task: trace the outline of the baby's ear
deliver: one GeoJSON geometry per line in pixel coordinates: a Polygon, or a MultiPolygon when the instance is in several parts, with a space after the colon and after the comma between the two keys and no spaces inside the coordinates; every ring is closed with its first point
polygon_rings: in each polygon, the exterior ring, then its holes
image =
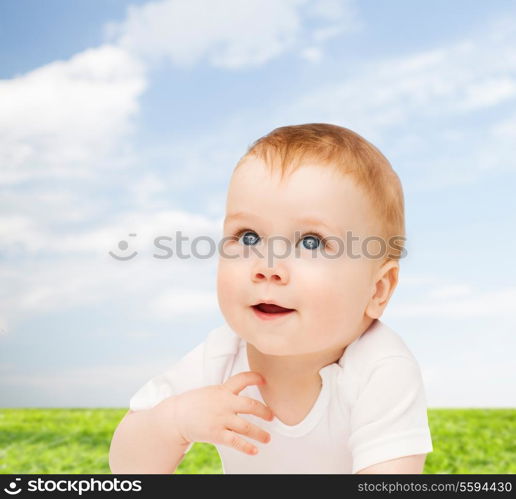
{"type": "Polygon", "coordinates": [[[372,318],[380,318],[392,295],[398,283],[399,267],[399,263],[394,260],[390,260],[380,266],[375,275],[374,280],[374,285],[372,295],[366,309],[366,314],[372,318]]]}

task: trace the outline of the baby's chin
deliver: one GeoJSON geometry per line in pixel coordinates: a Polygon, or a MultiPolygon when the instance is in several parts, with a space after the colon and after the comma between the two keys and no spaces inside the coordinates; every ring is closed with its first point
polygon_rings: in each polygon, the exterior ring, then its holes
{"type": "Polygon", "coordinates": [[[285,349],[292,349],[292,345],[295,341],[294,332],[292,327],[284,326],[277,327],[267,323],[262,324],[257,322],[257,319],[250,317],[230,317],[226,316],[226,321],[232,330],[240,337],[264,353],[272,355],[285,355],[285,349]]]}
{"type": "Polygon", "coordinates": [[[310,345],[305,345],[300,341],[299,328],[294,331],[289,331],[288,328],[269,328],[261,326],[255,327],[242,328],[237,334],[248,343],[252,345],[257,350],[264,355],[277,356],[287,356],[300,355],[312,353],[318,348],[311,348],[310,345]]]}
{"type": "Polygon", "coordinates": [[[282,341],[277,338],[269,338],[264,335],[258,338],[254,337],[246,340],[250,344],[263,355],[276,356],[287,356],[294,355],[297,353],[295,348],[292,347],[292,341],[282,341]]]}

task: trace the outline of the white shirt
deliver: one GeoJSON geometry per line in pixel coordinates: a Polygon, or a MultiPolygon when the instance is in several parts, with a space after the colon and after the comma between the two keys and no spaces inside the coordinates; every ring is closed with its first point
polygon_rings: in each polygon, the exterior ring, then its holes
{"type": "MultiPolygon", "coordinates": [[[[276,418],[271,422],[250,414],[239,413],[239,417],[247,419],[271,434],[269,443],[262,443],[245,435],[240,435],[260,448],[257,455],[248,455],[227,446],[216,444],[225,474],[264,474],[285,473],[300,474],[353,473],[377,463],[405,456],[432,452],[433,448],[427,417],[426,399],[420,369],[414,357],[398,334],[377,319],[361,336],[348,345],[339,361],[325,366],[319,370],[323,385],[318,397],[307,416],[297,425],[286,425],[276,418]]],[[[247,355],[247,343],[225,323],[211,331],[205,341],[186,354],[169,370],[151,379],[130,399],[130,409],[134,411],[151,408],[167,397],[204,386],[223,383],[234,374],[250,370],[247,355]]],[[[249,385],[239,393],[263,402],[258,385],[249,385]]]]}

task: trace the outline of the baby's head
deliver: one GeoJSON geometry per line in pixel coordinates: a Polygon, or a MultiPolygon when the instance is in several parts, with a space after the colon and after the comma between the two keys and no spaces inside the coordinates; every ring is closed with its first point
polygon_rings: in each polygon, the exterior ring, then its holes
{"type": "Polygon", "coordinates": [[[253,143],[234,169],[228,191],[221,249],[217,274],[218,301],[223,315],[232,329],[263,353],[273,355],[301,355],[345,346],[362,334],[383,312],[398,282],[399,260],[402,256],[405,232],[403,191],[398,177],[387,160],[377,148],[351,130],[334,125],[317,123],[278,128],[253,143]],[[260,303],[270,302],[295,311],[266,320],[253,306],[260,303]]]}

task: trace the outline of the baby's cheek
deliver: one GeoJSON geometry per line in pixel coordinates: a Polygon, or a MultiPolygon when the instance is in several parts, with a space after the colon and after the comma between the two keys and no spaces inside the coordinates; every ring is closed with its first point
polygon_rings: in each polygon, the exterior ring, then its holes
{"type": "Polygon", "coordinates": [[[233,266],[227,263],[219,263],[217,274],[217,291],[219,298],[220,305],[222,306],[233,300],[238,293],[238,285],[239,281],[233,266]]]}
{"type": "Polygon", "coordinates": [[[311,308],[316,311],[316,316],[318,320],[332,324],[339,324],[344,320],[348,322],[356,319],[357,307],[360,302],[359,298],[362,292],[354,274],[341,265],[342,266],[321,266],[317,269],[311,269],[313,272],[307,272],[303,278],[303,285],[306,291],[304,295],[310,298],[311,308]]]}

